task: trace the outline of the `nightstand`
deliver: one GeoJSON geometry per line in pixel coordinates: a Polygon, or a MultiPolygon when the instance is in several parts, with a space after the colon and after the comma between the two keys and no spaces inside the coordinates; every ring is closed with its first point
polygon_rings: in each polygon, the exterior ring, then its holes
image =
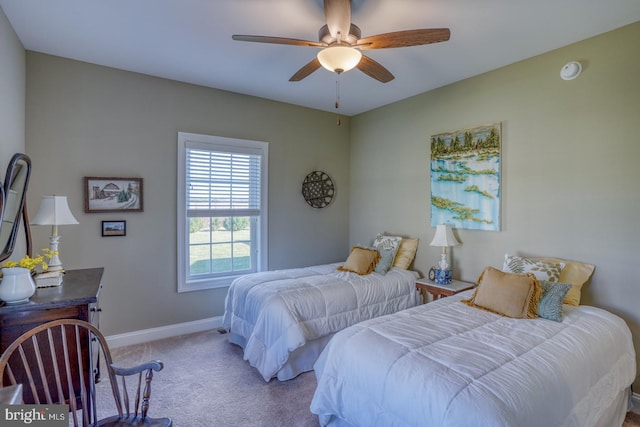
{"type": "MultiPolygon", "coordinates": [[[[416,288],[421,291],[425,291],[431,294],[434,301],[442,297],[450,296],[473,288],[477,285],[471,282],[467,282],[458,280],[452,280],[452,283],[447,285],[441,285],[427,279],[421,279],[416,281],[416,288]]],[[[427,302],[424,293],[423,295],[423,302],[427,302]]]]}

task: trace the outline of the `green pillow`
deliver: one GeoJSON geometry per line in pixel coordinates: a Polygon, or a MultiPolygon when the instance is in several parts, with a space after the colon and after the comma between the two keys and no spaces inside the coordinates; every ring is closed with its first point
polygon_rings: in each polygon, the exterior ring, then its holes
{"type": "Polygon", "coordinates": [[[546,319],[561,322],[562,320],[562,315],[563,301],[571,286],[570,284],[552,282],[544,280],[539,280],[542,290],[542,295],[539,302],[537,312],[538,316],[546,319]]]}
{"type": "Polygon", "coordinates": [[[389,236],[379,233],[373,243],[373,247],[380,253],[380,259],[376,266],[374,272],[385,275],[392,266],[400,245],[402,238],[397,236],[389,236]]]}
{"type": "Polygon", "coordinates": [[[380,259],[375,268],[374,271],[380,274],[386,274],[391,267],[395,258],[398,248],[386,248],[378,247],[378,251],[380,254],[380,259]]]}

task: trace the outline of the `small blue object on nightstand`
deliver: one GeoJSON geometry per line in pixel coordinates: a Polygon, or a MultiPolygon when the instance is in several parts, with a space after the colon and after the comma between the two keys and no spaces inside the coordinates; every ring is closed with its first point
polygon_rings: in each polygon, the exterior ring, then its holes
{"type": "Polygon", "coordinates": [[[452,282],[452,274],[451,270],[449,270],[435,269],[435,278],[434,280],[436,284],[442,285],[451,284],[452,282]]]}

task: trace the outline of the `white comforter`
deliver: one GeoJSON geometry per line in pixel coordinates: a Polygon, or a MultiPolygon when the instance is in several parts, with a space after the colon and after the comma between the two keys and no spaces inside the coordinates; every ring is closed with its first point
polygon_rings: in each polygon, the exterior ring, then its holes
{"type": "Polygon", "coordinates": [[[361,321],[415,306],[419,300],[415,285],[418,273],[393,267],[385,276],[375,273],[363,276],[337,270],[338,263],[310,267],[257,273],[244,276],[235,280],[231,286],[226,297],[223,327],[244,338],[244,358],[259,370],[265,381],[269,381],[287,361],[289,354],[310,341],[336,332],[361,321]]]}
{"type": "Polygon", "coordinates": [[[319,416],[321,425],[392,426],[502,427],[593,426],[620,393],[634,381],[636,370],[635,354],[630,331],[622,319],[604,310],[589,306],[565,307],[565,317],[562,323],[543,319],[510,319],[470,307],[457,301],[472,291],[457,295],[391,315],[358,324],[335,335],[314,366],[319,382],[310,409],[319,416]]]}

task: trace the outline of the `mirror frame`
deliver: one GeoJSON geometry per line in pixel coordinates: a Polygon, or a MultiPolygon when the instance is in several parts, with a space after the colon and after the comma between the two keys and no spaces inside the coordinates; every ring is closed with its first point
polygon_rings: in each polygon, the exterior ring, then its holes
{"type": "Polygon", "coordinates": [[[1,227],[1,226],[4,214],[5,197],[4,188],[4,187],[1,181],[0,184],[0,229],[1,227]]]}
{"type": "Polygon", "coordinates": [[[26,252],[28,256],[32,256],[32,247],[31,232],[29,224],[26,201],[26,194],[28,187],[31,170],[31,160],[26,154],[20,153],[16,153],[11,159],[7,167],[3,191],[3,201],[1,207],[0,220],[4,221],[4,216],[7,210],[6,205],[8,195],[16,175],[23,161],[26,166],[26,174],[24,186],[18,202],[18,206],[11,231],[8,237],[6,244],[2,248],[2,242],[0,242],[0,262],[8,258],[12,255],[17,239],[20,226],[20,219],[22,216],[25,233],[27,247],[26,252]]]}

